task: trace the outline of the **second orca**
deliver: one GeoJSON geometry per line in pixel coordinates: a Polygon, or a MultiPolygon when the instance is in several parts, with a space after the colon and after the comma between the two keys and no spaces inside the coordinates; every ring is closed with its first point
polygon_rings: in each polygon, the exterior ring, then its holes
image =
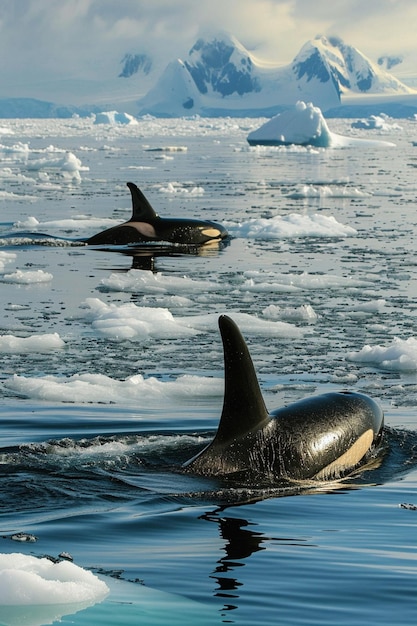
{"type": "Polygon", "coordinates": [[[238,327],[228,316],[223,315],[218,319],[224,348],[225,382],[224,403],[219,425],[215,438],[207,447],[183,465],[184,471],[207,476],[237,475],[246,479],[264,477],[269,480],[273,479],[302,481],[309,480],[331,480],[343,477],[370,460],[382,438],[384,419],[383,411],[377,402],[364,394],[346,391],[328,393],[310,397],[268,413],[263,398],[250,354],[238,327]]]}
{"type": "Polygon", "coordinates": [[[172,244],[191,245],[203,245],[209,242],[220,241],[228,237],[228,231],[221,225],[210,221],[180,218],[162,218],[155,211],[139,188],[134,183],[128,182],[127,185],[130,190],[132,198],[132,216],[128,221],[94,235],[86,240],[87,245],[124,245],[136,243],[165,241],[172,244]]]}

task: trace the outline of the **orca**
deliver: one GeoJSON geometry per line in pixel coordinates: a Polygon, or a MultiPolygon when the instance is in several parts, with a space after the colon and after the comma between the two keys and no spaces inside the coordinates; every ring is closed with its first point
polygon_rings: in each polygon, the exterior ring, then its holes
{"type": "Polygon", "coordinates": [[[155,211],[139,188],[134,183],[128,182],[127,185],[130,190],[132,198],[132,216],[128,221],[101,232],[84,241],[89,245],[123,245],[144,242],[158,242],[162,241],[174,244],[191,245],[203,245],[208,242],[219,241],[228,238],[228,232],[223,226],[214,222],[182,218],[162,218],[155,211]]]}
{"type": "Polygon", "coordinates": [[[382,437],[384,422],[384,414],[378,403],[366,395],[350,391],[332,392],[306,398],[268,413],[249,351],[237,325],[230,317],[223,315],[218,319],[224,350],[225,383],[224,402],[218,429],[213,441],[204,449],[183,465],[183,471],[206,476],[242,476],[248,479],[261,476],[268,479],[288,481],[333,480],[344,477],[373,457],[377,453],[382,437]]]}

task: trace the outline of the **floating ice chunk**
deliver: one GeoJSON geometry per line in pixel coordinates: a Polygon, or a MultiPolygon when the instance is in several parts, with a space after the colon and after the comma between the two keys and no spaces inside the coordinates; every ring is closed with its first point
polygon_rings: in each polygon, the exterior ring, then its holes
{"type": "Polygon", "coordinates": [[[1,276],[0,277],[0,281],[8,283],[23,284],[28,284],[43,283],[51,281],[53,279],[53,275],[49,273],[42,270],[29,271],[16,270],[15,272],[1,276]]]}
{"type": "Polygon", "coordinates": [[[108,586],[91,572],[84,569],[68,561],[62,561],[55,563],[46,558],[39,558],[19,553],[0,554],[0,606],[67,604],[83,602],[96,602],[104,599],[108,592],[108,586]]]}
{"type": "Polygon", "coordinates": [[[269,120],[259,128],[248,134],[247,141],[251,145],[275,146],[296,144],[303,146],[312,146],[325,148],[332,147],[343,147],[360,144],[374,145],[383,144],[393,146],[393,143],[344,137],[330,131],[320,109],[312,104],[299,101],[296,105],[269,120]]]}
{"type": "Polygon", "coordinates": [[[200,186],[192,186],[186,187],[176,182],[169,182],[166,187],[160,187],[159,190],[161,193],[172,194],[177,194],[188,195],[186,194],[195,195],[204,195],[204,188],[200,186]]]}
{"type": "Polygon", "coordinates": [[[88,166],[83,166],[81,160],[71,152],[66,152],[64,156],[56,158],[50,157],[51,158],[32,159],[27,162],[26,166],[28,170],[36,171],[45,170],[49,170],[58,171],[59,175],[67,181],[81,182],[81,177],[80,172],[89,170],[88,166]]]}
{"type": "Polygon", "coordinates": [[[109,218],[99,218],[83,215],[76,215],[69,218],[53,220],[49,220],[44,222],[39,222],[37,218],[32,215],[24,220],[15,222],[13,225],[14,228],[27,230],[52,229],[77,230],[81,228],[86,229],[110,228],[111,227],[120,224],[120,220],[109,218]]]}
{"type": "MultiPolygon", "coordinates": [[[[218,313],[206,314],[193,316],[175,317],[166,309],[162,308],[140,307],[132,303],[123,304],[118,306],[114,304],[109,305],[96,298],[88,298],[82,305],[86,311],[84,318],[91,323],[94,330],[100,335],[114,341],[146,341],[151,338],[168,339],[193,336],[203,332],[211,331],[217,327],[218,313]]],[[[295,337],[301,337],[304,331],[288,323],[263,320],[248,314],[237,312],[230,313],[242,329],[243,332],[258,333],[268,336],[295,337]]]]}
{"type": "Polygon", "coordinates": [[[385,347],[380,345],[373,346],[365,345],[359,352],[349,352],[346,357],[348,360],[362,363],[371,364],[386,370],[397,371],[413,371],[417,370],[417,338],[411,337],[405,340],[396,337],[391,344],[385,347]]]}
{"type": "Polygon", "coordinates": [[[217,283],[206,281],[197,281],[185,276],[183,277],[167,276],[161,273],[153,273],[143,270],[131,269],[125,274],[112,274],[107,278],[100,280],[100,288],[109,291],[117,291],[148,294],[154,294],[171,293],[175,294],[182,293],[199,293],[203,290],[204,292],[217,291],[218,287],[217,283]]]}
{"type": "Polygon", "coordinates": [[[32,335],[32,336],[23,338],[12,335],[0,335],[0,353],[18,353],[47,352],[58,349],[62,349],[65,345],[64,341],[60,338],[58,332],[49,334],[32,335]]]}
{"type": "Polygon", "coordinates": [[[138,121],[135,117],[127,113],[123,112],[121,113],[117,111],[108,111],[106,112],[100,112],[95,115],[94,124],[107,124],[114,125],[118,124],[127,125],[137,125],[138,121]]]}
{"type": "MultiPolygon", "coordinates": [[[[238,325],[242,332],[251,335],[260,335],[263,337],[274,337],[301,338],[306,331],[286,322],[263,319],[253,315],[236,311],[229,311],[228,313],[238,325]]],[[[192,327],[201,331],[209,331],[217,327],[218,317],[218,313],[192,316],[177,319],[191,325],[192,327]]]]}
{"type": "Polygon", "coordinates": [[[251,270],[244,273],[245,281],[242,288],[246,290],[254,292],[259,291],[263,292],[268,291],[275,292],[305,290],[336,289],[342,289],[364,287],[368,287],[372,284],[372,280],[365,280],[328,274],[313,274],[305,272],[298,274],[291,273],[285,274],[268,274],[268,273],[251,270]]]}
{"type": "Polygon", "coordinates": [[[267,319],[290,319],[294,321],[303,321],[311,324],[317,322],[318,316],[311,305],[301,305],[300,307],[294,308],[289,307],[283,308],[277,305],[271,304],[264,309],[262,313],[267,319]]]}
{"type": "Polygon", "coordinates": [[[367,119],[362,119],[352,123],[351,126],[352,128],[363,129],[373,129],[385,131],[398,130],[403,130],[403,128],[395,122],[393,122],[386,114],[382,113],[379,115],[372,115],[367,119]]]}
{"type": "Polygon", "coordinates": [[[66,379],[54,376],[48,376],[37,378],[33,378],[15,375],[4,382],[4,386],[20,395],[33,399],[57,402],[98,403],[136,403],[140,401],[141,405],[151,406],[160,405],[162,401],[169,403],[173,400],[195,398],[217,397],[223,395],[223,380],[213,378],[190,375],[183,375],[174,380],[162,381],[154,377],[144,378],[140,373],[122,380],[113,379],[102,374],[84,374],[76,374],[66,379]]]}
{"type": "Polygon", "coordinates": [[[54,562],[47,558],[38,558],[18,553],[0,554],[0,610],[2,623],[10,625],[29,626],[42,626],[60,621],[62,616],[72,614],[102,601],[110,593],[106,583],[92,573],[66,560],[54,562]]]}
{"type": "Polygon", "coordinates": [[[0,153],[5,154],[6,158],[12,156],[14,160],[21,162],[26,162],[29,156],[30,152],[29,144],[25,144],[21,142],[19,142],[11,146],[8,146],[0,144],[0,153]]]}
{"type": "Polygon", "coordinates": [[[39,225],[40,224],[37,218],[33,216],[28,216],[25,220],[19,221],[13,224],[14,227],[17,228],[32,229],[36,229],[39,225]]]}
{"type": "Polygon", "coordinates": [[[330,197],[337,198],[360,198],[373,196],[371,193],[362,191],[356,188],[345,187],[337,186],[335,189],[327,185],[321,185],[317,186],[313,185],[303,185],[300,190],[287,194],[286,197],[295,199],[302,198],[326,198],[330,197]]]}
{"type": "Polygon", "coordinates": [[[17,254],[8,252],[0,251],[0,272],[4,272],[5,265],[15,260],[16,259],[16,255],[17,254]]]}
{"type": "Polygon", "coordinates": [[[229,222],[225,224],[231,235],[238,237],[262,239],[290,238],[307,237],[344,237],[354,235],[358,232],[353,227],[344,225],[340,223],[332,216],[326,216],[321,214],[305,215],[293,213],[285,216],[276,216],[270,219],[264,218],[253,218],[237,225],[229,222]]]}
{"type": "Polygon", "coordinates": [[[99,335],[115,341],[131,340],[136,341],[146,341],[152,338],[167,339],[197,335],[200,331],[191,327],[186,318],[177,321],[168,310],[163,308],[140,307],[132,303],[123,304],[119,306],[112,304],[108,305],[97,298],[88,298],[83,305],[88,310],[85,315],[86,319],[91,322],[93,328],[99,335]]]}

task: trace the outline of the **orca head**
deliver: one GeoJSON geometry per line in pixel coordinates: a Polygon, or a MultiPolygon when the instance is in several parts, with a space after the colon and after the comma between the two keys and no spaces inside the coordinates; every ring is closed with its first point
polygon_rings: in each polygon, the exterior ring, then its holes
{"type": "Polygon", "coordinates": [[[132,215],[129,222],[148,222],[150,223],[158,219],[159,217],[142,192],[133,182],[127,182],[127,185],[130,190],[132,199],[132,215]]]}

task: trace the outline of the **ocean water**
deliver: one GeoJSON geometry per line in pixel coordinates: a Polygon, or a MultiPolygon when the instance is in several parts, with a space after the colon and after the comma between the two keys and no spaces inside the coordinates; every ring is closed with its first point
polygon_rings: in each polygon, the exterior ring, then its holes
{"type": "MultiPolygon", "coordinates": [[[[63,554],[107,584],[109,595],[86,607],[67,598],[66,605],[0,605],[0,624],[97,624],[284,625],[414,625],[417,620],[417,452],[416,213],[417,121],[401,120],[383,132],[351,128],[351,120],[330,120],[329,127],[338,134],[376,140],[374,144],[337,148],[249,148],[245,137],[263,120],[232,119],[143,120],[136,126],[93,125],[92,120],[5,120],[0,130],[0,357],[0,553],[56,557],[63,554]],[[223,356],[216,318],[224,312],[236,320],[248,342],[268,408],[272,409],[309,395],[342,388],[365,392],[380,401],[386,418],[385,454],[372,466],[342,481],[294,486],[245,484],[181,474],[177,469],[212,439],[217,427],[223,400],[223,356]],[[227,245],[187,250],[167,246],[102,249],[82,245],[82,239],[130,217],[130,195],[125,182],[135,181],[161,216],[193,217],[225,223],[232,236],[227,245]]],[[[17,576],[17,585],[31,585],[17,576]]]]}

